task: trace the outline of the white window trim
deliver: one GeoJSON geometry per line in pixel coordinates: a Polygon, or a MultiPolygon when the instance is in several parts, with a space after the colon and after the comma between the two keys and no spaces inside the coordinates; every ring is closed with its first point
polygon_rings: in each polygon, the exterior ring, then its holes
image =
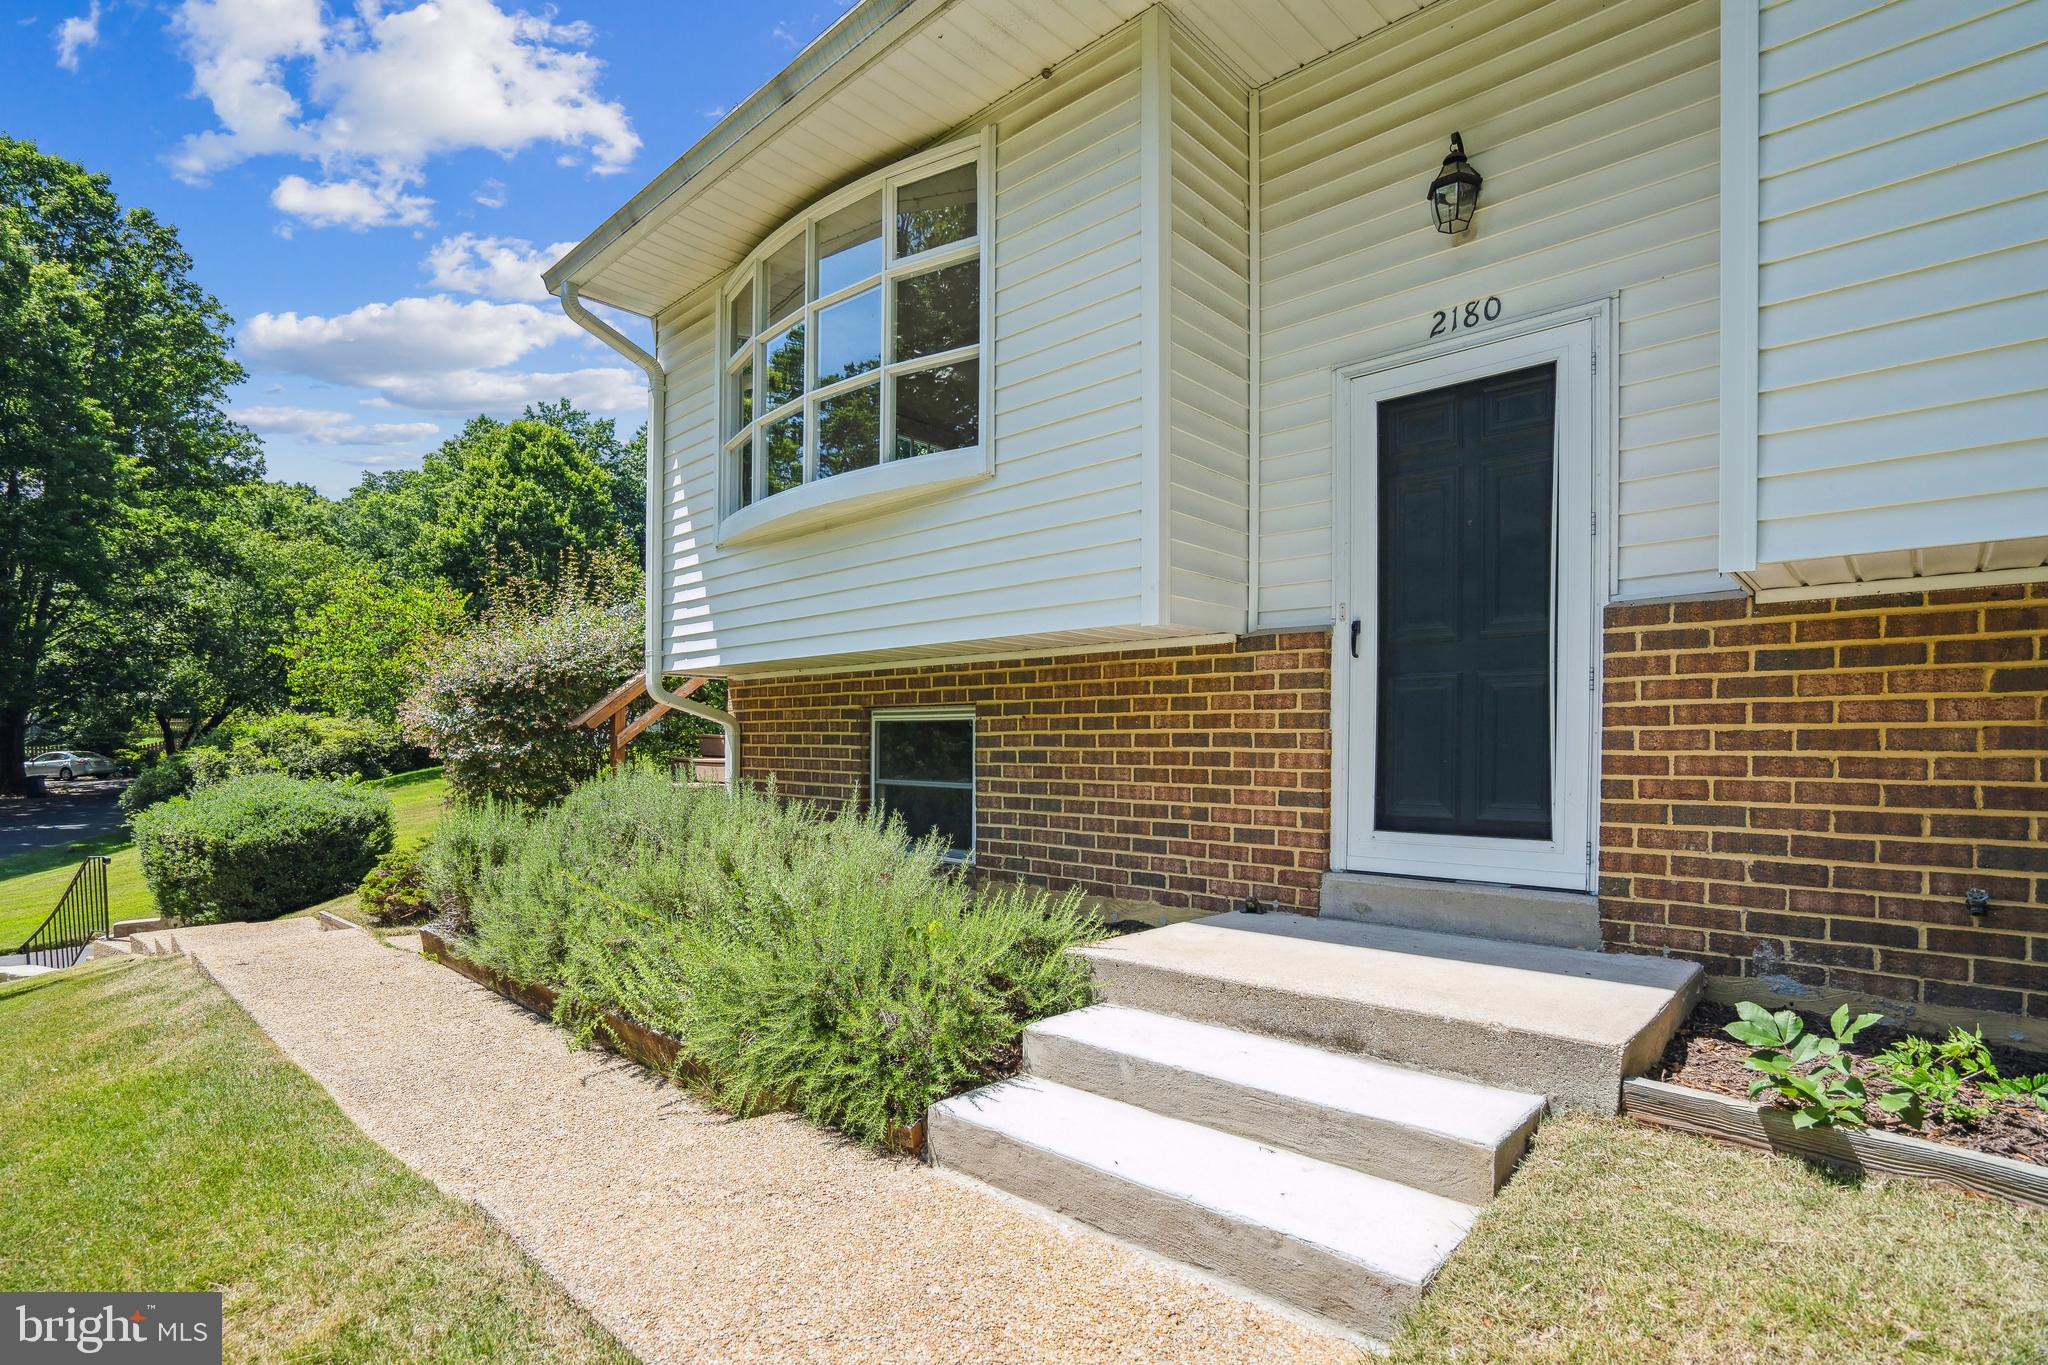
{"type": "Polygon", "coordinates": [[[729,275],[716,294],[717,545],[763,540],[941,493],[993,475],[993,307],[994,131],[992,124],[974,137],[954,141],[893,164],[814,202],[758,245],[729,275]],[[894,362],[885,359],[894,328],[894,282],[971,259],[978,260],[980,313],[974,343],[943,352],[894,362]],[[903,375],[971,360],[980,361],[976,444],[898,461],[894,448],[894,381],[903,375]],[[895,196],[898,185],[964,165],[976,166],[976,235],[899,259],[895,254],[895,196]],[[815,229],[819,220],[878,191],[882,194],[882,270],[816,299],[815,229]],[[817,314],[822,310],[873,287],[881,288],[881,340],[885,360],[879,369],[823,386],[817,385],[817,314]],[[821,480],[816,478],[819,403],[871,385],[879,389],[878,463],[821,480]],[[756,285],[756,318],[767,304],[758,286],[761,263],[799,237],[804,241],[805,303],[784,317],[758,323],[743,346],[732,336],[731,304],[745,286],[756,285]],[[761,344],[795,321],[805,322],[805,392],[773,410],[763,410],[761,344]],[[800,412],[805,418],[802,484],[772,496],[766,495],[766,432],[773,423],[800,412]],[[744,436],[725,437],[736,421],[731,376],[752,363],[755,411],[744,436]],[[738,506],[735,454],[743,441],[751,442],[754,495],[745,507],[738,506]],[[914,474],[908,468],[932,463],[914,474]]]}
{"type": "Polygon", "coordinates": [[[870,712],[869,796],[871,804],[880,805],[879,787],[883,782],[879,775],[879,734],[882,725],[892,723],[945,720],[967,720],[974,726],[973,741],[970,745],[970,771],[967,783],[894,779],[889,785],[925,786],[949,790],[967,790],[970,804],[970,845],[964,853],[955,852],[947,854],[947,861],[964,865],[973,864],[978,843],[978,716],[973,705],[879,708],[870,712]]]}

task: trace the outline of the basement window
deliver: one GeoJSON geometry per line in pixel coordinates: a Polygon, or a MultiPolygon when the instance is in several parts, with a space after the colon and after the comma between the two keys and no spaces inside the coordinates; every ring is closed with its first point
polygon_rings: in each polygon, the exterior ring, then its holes
{"type": "MultiPolygon", "coordinates": [[[[933,457],[979,452],[983,437],[987,272],[988,167],[983,139],[931,151],[846,187],[775,232],[731,275],[721,294],[719,351],[723,366],[719,405],[723,452],[721,510],[728,515],[828,481],[843,480],[848,497],[868,496],[925,481],[925,475],[887,472],[892,464],[925,459],[933,481],[953,472],[933,457]]],[[[826,496],[821,488],[786,504],[793,515],[826,496]]]]}
{"type": "Polygon", "coordinates": [[[872,715],[871,769],[873,800],[878,808],[901,816],[912,838],[921,838],[935,831],[949,840],[949,858],[963,862],[972,859],[975,824],[975,718],[972,708],[923,708],[875,711],[872,715]]]}

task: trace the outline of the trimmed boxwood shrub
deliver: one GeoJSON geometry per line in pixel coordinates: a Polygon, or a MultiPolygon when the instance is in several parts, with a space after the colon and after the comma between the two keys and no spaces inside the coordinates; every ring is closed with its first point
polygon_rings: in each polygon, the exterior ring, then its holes
{"type": "Polygon", "coordinates": [[[359,887],[358,904],[372,924],[385,926],[411,923],[426,918],[433,908],[418,850],[413,847],[387,852],[363,879],[359,887]]]}
{"type": "Polygon", "coordinates": [[[133,822],[144,875],[162,913],[186,924],[273,918],[353,890],[393,843],[395,818],[384,794],[357,786],[261,774],[228,780],[144,810],[133,822]]]}
{"type": "Polygon", "coordinates": [[[162,802],[189,792],[195,784],[195,777],[189,764],[182,755],[168,755],[143,768],[121,793],[118,802],[120,809],[131,816],[162,802]]]}

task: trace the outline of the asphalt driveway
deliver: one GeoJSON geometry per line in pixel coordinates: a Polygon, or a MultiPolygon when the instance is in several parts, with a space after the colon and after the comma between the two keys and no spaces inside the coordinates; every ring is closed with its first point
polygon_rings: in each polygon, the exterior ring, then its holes
{"type": "Polygon", "coordinates": [[[98,778],[49,783],[49,795],[0,803],[0,857],[56,847],[122,830],[124,818],[115,801],[126,783],[119,779],[98,778]]]}

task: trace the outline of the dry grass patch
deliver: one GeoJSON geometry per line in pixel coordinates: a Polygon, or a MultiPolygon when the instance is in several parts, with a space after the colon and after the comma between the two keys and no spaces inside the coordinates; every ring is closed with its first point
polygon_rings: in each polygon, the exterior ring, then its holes
{"type": "Polygon", "coordinates": [[[1531,1155],[1448,1266],[1394,1345],[1396,1362],[1754,1362],[2037,1362],[2048,1358],[2048,1214],[1963,1195],[1952,1188],[1908,1181],[1852,1181],[1791,1160],[1619,1120],[1579,1115],[1550,1120],[1539,1130],[1531,1155]]]}

